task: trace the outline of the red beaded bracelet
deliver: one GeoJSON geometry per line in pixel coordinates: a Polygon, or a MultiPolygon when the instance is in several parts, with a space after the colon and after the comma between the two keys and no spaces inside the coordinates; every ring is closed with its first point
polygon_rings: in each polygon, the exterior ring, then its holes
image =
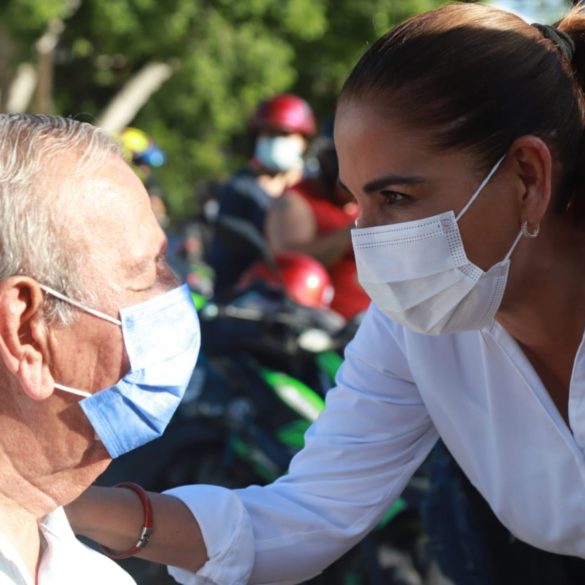
{"type": "Polygon", "coordinates": [[[144,510],[144,519],[142,528],[138,540],[134,546],[125,551],[115,551],[103,545],[100,545],[102,551],[111,558],[117,560],[129,558],[137,553],[147,545],[153,533],[153,516],[151,503],[147,493],[141,486],[132,482],[120,482],[113,487],[121,487],[129,489],[135,492],[140,499],[144,510]]]}

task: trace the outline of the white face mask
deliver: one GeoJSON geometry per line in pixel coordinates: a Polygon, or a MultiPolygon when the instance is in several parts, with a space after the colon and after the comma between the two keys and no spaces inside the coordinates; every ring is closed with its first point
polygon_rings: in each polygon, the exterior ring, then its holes
{"type": "Polygon", "coordinates": [[[285,136],[277,136],[275,137],[263,136],[257,140],[255,151],[255,157],[263,167],[272,172],[283,172],[302,169],[303,164],[303,149],[302,144],[298,139],[285,136]]]}
{"type": "Polygon", "coordinates": [[[424,219],[377,227],[351,230],[359,282],[381,311],[395,321],[416,332],[432,335],[448,334],[460,331],[481,329],[492,321],[500,305],[506,285],[511,255],[521,236],[520,232],[504,259],[485,272],[468,260],[464,249],[457,223],[480,193],[496,171],[505,157],[501,157],[457,216],[451,211],[424,219]]]}

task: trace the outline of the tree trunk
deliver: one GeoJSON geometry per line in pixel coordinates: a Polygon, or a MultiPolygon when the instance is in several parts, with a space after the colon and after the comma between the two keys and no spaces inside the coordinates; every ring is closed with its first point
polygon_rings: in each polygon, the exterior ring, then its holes
{"type": "Polygon", "coordinates": [[[48,24],[46,31],[36,44],[37,56],[37,74],[36,113],[51,113],[52,107],[53,73],[53,64],[55,48],[65,27],[63,21],[59,19],[55,19],[48,24]]]}
{"type": "Polygon", "coordinates": [[[98,119],[96,125],[111,133],[120,132],[132,121],[138,112],[148,100],[173,73],[173,67],[166,63],[152,62],[147,64],[130,79],[111,101],[98,119]]]}

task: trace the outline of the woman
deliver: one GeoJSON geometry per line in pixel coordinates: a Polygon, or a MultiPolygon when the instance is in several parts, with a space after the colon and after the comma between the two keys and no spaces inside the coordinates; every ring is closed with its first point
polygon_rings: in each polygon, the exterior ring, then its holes
{"type": "MultiPolygon", "coordinates": [[[[252,487],[236,492],[194,485],[171,491],[178,500],[153,494],[154,518],[161,524],[142,556],[195,570],[214,583],[295,582],[318,572],[369,531],[440,437],[500,520],[517,537],[540,549],[585,558],[585,349],[581,340],[585,325],[585,199],[582,156],[585,16],[575,9],[553,29],[533,26],[506,12],[475,4],[452,4],[408,20],[371,46],[351,73],[341,93],[336,117],[335,140],[340,163],[340,182],[359,202],[358,228],[352,233],[360,281],[374,300],[352,344],[322,416],[307,434],[306,447],[293,461],[289,475],[266,488],[252,487]]],[[[131,545],[142,518],[141,504],[129,490],[93,491],[71,511],[77,529],[121,550],[131,545]]],[[[183,583],[197,583],[193,573],[175,568],[172,573],[183,583]]]]}

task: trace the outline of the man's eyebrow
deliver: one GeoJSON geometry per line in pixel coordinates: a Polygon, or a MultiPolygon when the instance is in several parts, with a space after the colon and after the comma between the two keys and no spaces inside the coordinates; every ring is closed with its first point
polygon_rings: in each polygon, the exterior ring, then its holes
{"type": "Polygon", "coordinates": [[[130,277],[143,275],[153,263],[153,257],[149,256],[145,256],[135,259],[131,264],[126,266],[125,271],[126,275],[130,277]]]}
{"type": "MultiPolygon", "coordinates": [[[[125,271],[128,276],[139,276],[147,272],[156,260],[156,257],[152,255],[147,255],[135,259],[134,262],[126,267],[125,271]]],[[[160,245],[157,256],[162,256],[166,255],[167,247],[168,243],[166,239],[160,245]]]]}

